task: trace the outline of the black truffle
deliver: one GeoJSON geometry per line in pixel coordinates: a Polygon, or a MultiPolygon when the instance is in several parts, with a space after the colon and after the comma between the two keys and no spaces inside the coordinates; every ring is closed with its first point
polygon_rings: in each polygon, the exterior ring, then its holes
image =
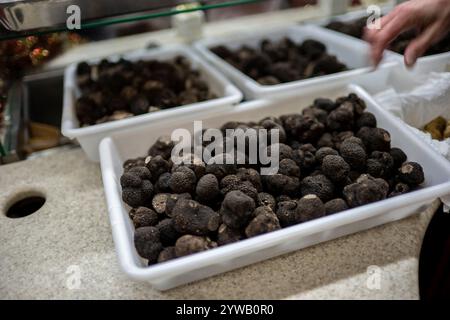
{"type": "Polygon", "coordinates": [[[287,227],[294,224],[298,223],[296,214],[297,206],[297,201],[293,200],[289,200],[287,201],[283,201],[279,202],[278,201],[276,214],[282,227],[287,227]]]}
{"type": "Polygon", "coordinates": [[[240,191],[230,191],[225,197],[222,203],[220,212],[222,216],[223,223],[231,228],[238,229],[243,226],[247,224],[249,220],[253,217],[253,212],[255,208],[255,201],[250,197],[240,191]]]}
{"type": "Polygon", "coordinates": [[[206,203],[210,203],[216,200],[220,194],[219,183],[215,175],[211,174],[207,174],[200,178],[197,184],[196,189],[196,194],[200,202],[206,203]]]}
{"type": "Polygon", "coordinates": [[[145,165],[150,171],[151,172],[153,181],[156,182],[160,175],[170,170],[170,166],[169,162],[159,155],[156,156],[152,157],[153,156],[148,156],[145,160],[145,165]]]}
{"type": "Polygon", "coordinates": [[[265,206],[270,208],[273,211],[275,211],[276,205],[276,201],[274,197],[270,194],[269,193],[261,192],[262,193],[258,193],[257,200],[257,204],[256,202],[257,207],[265,206]]]}
{"type": "Polygon", "coordinates": [[[218,229],[220,222],[220,215],[214,211],[209,207],[200,204],[193,200],[180,199],[176,204],[172,211],[172,218],[173,216],[175,230],[182,234],[205,235],[218,229]]]}
{"type": "Polygon", "coordinates": [[[293,159],[284,159],[280,161],[278,173],[283,175],[300,178],[300,168],[293,159]]]}
{"type": "Polygon", "coordinates": [[[338,182],[343,180],[347,177],[350,170],[350,166],[341,156],[337,155],[327,155],[323,160],[321,168],[322,172],[329,178],[333,181],[338,182]]]}
{"type": "Polygon", "coordinates": [[[395,148],[391,148],[391,149],[389,152],[392,157],[394,161],[394,166],[395,168],[399,168],[407,159],[407,157],[405,153],[404,153],[402,149],[393,147],[395,148]]]}
{"type": "Polygon", "coordinates": [[[133,218],[132,218],[135,228],[145,227],[149,226],[153,226],[157,224],[158,222],[158,215],[156,212],[149,208],[145,207],[139,207],[136,209],[132,209],[136,211],[134,211],[133,218]]]}
{"type": "Polygon", "coordinates": [[[242,232],[238,229],[233,229],[224,224],[221,224],[218,230],[217,237],[217,242],[219,246],[225,245],[231,243],[236,242],[242,239],[244,237],[243,236],[242,232]]]}
{"type": "Polygon", "coordinates": [[[364,148],[355,142],[353,142],[354,140],[347,139],[341,143],[339,151],[342,157],[351,167],[353,169],[357,171],[364,169],[366,164],[366,158],[367,156],[364,148]]]}
{"type": "Polygon", "coordinates": [[[304,196],[311,194],[317,195],[323,202],[325,202],[333,198],[334,194],[334,185],[324,174],[319,174],[314,176],[309,176],[305,178],[301,181],[301,194],[304,196]]]}
{"type": "Polygon", "coordinates": [[[151,174],[149,170],[145,167],[134,167],[125,172],[121,177],[120,181],[122,188],[122,197],[123,201],[132,207],[146,206],[151,204],[151,200],[153,195],[153,186],[151,182],[151,174]]]}
{"type": "Polygon", "coordinates": [[[339,155],[338,151],[330,147],[323,147],[319,149],[318,149],[315,155],[315,156],[317,163],[321,165],[324,158],[328,155],[339,155]]]}
{"type": "Polygon", "coordinates": [[[252,219],[245,230],[246,237],[251,237],[262,234],[274,231],[280,229],[281,227],[278,219],[274,212],[268,207],[258,207],[253,214],[256,217],[252,219]]]}
{"type": "Polygon", "coordinates": [[[164,262],[177,258],[174,245],[163,249],[160,253],[157,260],[158,263],[164,262]]]}
{"type": "Polygon", "coordinates": [[[377,126],[377,122],[375,117],[372,113],[368,112],[363,112],[361,116],[356,120],[355,126],[357,130],[361,129],[363,127],[371,127],[375,128],[377,126]]]}
{"type": "Polygon", "coordinates": [[[324,204],[325,208],[325,212],[327,216],[328,215],[340,212],[348,209],[348,206],[344,199],[338,198],[337,198],[327,202],[324,204]]]}
{"type": "Polygon", "coordinates": [[[182,194],[171,194],[167,197],[166,204],[166,215],[170,217],[172,216],[172,211],[178,201],[182,199],[186,199],[188,200],[192,199],[191,195],[188,193],[184,193],[182,194]]]}
{"type": "Polygon", "coordinates": [[[171,191],[170,187],[170,183],[171,173],[167,172],[165,172],[160,175],[155,185],[155,188],[156,192],[162,193],[169,192],[171,191]]]}
{"type": "Polygon", "coordinates": [[[163,247],[160,241],[160,235],[158,230],[156,227],[148,226],[146,227],[142,227],[135,230],[134,238],[134,242],[136,249],[137,253],[142,257],[149,260],[149,262],[153,262],[157,261],[158,255],[162,251],[163,247]]]}
{"type": "Polygon", "coordinates": [[[322,109],[329,113],[330,112],[334,110],[337,106],[335,103],[335,102],[330,99],[324,98],[316,98],[313,103],[315,107],[322,109]]]}
{"type": "Polygon", "coordinates": [[[241,168],[239,169],[238,169],[236,174],[238,178],[242,181],[247,181],[251,183],[259,193],[262,191],[262,185],[261,178],[259,172],[254,169],[250,168],[241,168]]]}
{"type": "Polygon", "coordinates": [[[177,240],[175,246],[175,252],[177,257],[180,257],[217,247],[217,244],[207,237],[204,237],[192,235],[184,235],[177,240]]]}
{"type": "Polygon", "coordinates": [[[152,206],[158,215],[163,215],[166,211],[166,205],[169,194],[167,193],[159,193],[155,195],[152,200],[152,206]]]}
{"type": "Polygon", "coordinates": [[[348,185],[344,188],[343,193],[345,199],[347,203],[350,207],[355,207],[363,205],[384,199],[387,197],[389,187],[388,183],[384,180],[379,178],[373,178],[371,175],[364,174],[359,177],[355,183],[348,185]]]}
{"type": "Polygon", "coordinates": [[[421,165],[415,162],[404,162],[398,171],[400,180],[406,183],[411,186],[415,186],[420,184],[423,183],[424,179],[424,173],[422,168],[421,165]]]}
{"type": "Polygon", "coordinates": [[[396,184],[395,185],[392,192],[389,195],[389,197],[392,197],[404,194],[410,191],[410,187],[407,184],[400,182],[396,184]]]}
{"type": "Polygon", "coordinates": [[[180,235],[176,230],[174,226],[174,222],[173,219],[167,218],[162,220],[156,225],[156,227],[160,234],[160,239],[161,243],[165,246],[170,246],[174,245],[176,240],[180,237],[180,235]]]}
{"type": "Polygon", "coordinates": [[[283,194],[293,196],[299,194],[299,189],[300,183],[299,178],[288,176],[281,174],[270,175],[264,176],[264,183],[266,187],[267,191],[275,195],[281,195],[283,194]]]}
{"type": "Polygon", "coordinates": [[[170,136],[162,136],[158,138],[158,139],[152,146],[149,150],[148,155],[155,157],[155,156],[159,155],[163,157],[163,158],[167,160],[170,158],[172,150],[174,146],[174,142],[172,141],[170,136]]]}
{"type": "Polygon", "coordinates": [[[191,193],[195,190],[196,182],[196,178],[195,174],[192,170],[184,166],[182,166],[177,168],[175,172],[172,173],[169,183],[171,190],[175,193],[191,193]]]}
{"type": "Polygon", "coordinates": [[[393,172],[394,166],[394,161],[391,155],[387,152],[373,151],[367,161],[367,173],[376,178],[386,178],[390,176],[393,172]]]}
{"type": "Polygon", "coordinates": [[[323,203],[317,195],[313,194],[307,194],[301,198],[298,202],[295,214],[295,218],[296,222],[304,222],[325,216],[325,208],[323,203]]]}
{"type": "Polygon", "coordinates": [[[362,127],[358,132],[357,135],[362,141],[367,149],[367,150],[372,151],[384,151],[389,152],[391,145],[391,138],[389,133],[385,130],[381,128],[362,127]]]}

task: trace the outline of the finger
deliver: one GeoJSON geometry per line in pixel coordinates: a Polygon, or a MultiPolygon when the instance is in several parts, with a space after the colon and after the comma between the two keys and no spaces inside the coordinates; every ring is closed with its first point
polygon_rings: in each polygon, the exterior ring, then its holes
{"type": "Polygon", "coordinates": [[[410,43],[406,49],[404,55],[405,64],[410,67],[414,65],[419,57],[422,56],[431,45],[439,40],[444,33],[445,35],[445,27],[441,21],[439,21],[434,23],[427,28],[416,38],[412,41],[410,43]]]}
{"type": "Polygon", "coordinates": [[[395,16],[395,10],[387,15],[380,18],[379,24],[380,28],[370,27],[372,28],[365,27],[364,34],[364,39],[368,42],[372,42],[372,40],[376,35],[378,32],[382,30],[383,26],[387,25],[395,16]]]}

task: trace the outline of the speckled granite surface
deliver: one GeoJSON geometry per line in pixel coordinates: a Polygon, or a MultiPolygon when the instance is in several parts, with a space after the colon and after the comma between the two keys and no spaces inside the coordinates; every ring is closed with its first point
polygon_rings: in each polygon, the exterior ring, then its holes
{"type": "Polygon", "coordinates": [[[417,260],[423,235],[438,203],[425,212],[406,219],[308,248],[286,255],[164,292],[158,292],[145,283],[138,283],[128,279],[120,270],[117,262],[103,192],[99,165],[88,161],[81,150],[73,150],[42,158],[0,167],[0,299],[109,299],[113,298],[140,299],[233,299],[237,298],[248,299],[256,298],[265,299],[418,299],[417,260]],[[36,213],[21,219],[8,219],[4,213],[11,200],[24,192],[45,194],[47,200],[44,206],[36,213]]]}

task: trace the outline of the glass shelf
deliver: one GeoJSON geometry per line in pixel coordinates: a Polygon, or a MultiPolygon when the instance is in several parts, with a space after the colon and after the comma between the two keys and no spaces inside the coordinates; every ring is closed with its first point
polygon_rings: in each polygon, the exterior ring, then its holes
{"type": "Polygon", "coordinates": [[[81,30],[90,29],[110,25],[151,19],[183,13],[242,5],[267,1],[265,0],[209,0],[196,2],[186,1],[166,0],[162,1],[128,0],[116,1],[106,0],[0,0],[0,21],[4,28],[0,27],[0,40],[13,39],[64,31],[68,31],[65,23],[70,14],[66,11],[68,6],[76,5],[80,8],[81,22],[81,30]]]}

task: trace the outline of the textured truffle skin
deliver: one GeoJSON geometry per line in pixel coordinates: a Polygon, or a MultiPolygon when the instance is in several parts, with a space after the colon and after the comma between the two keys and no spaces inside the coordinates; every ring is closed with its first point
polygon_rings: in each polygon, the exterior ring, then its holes
{"type": "Polygon", "coordinates": [[[220,222],[220,215],[210,208],[192,200],[180,199],[176,204],[172,211],[172,215],[173,217],[175,230],[182,234],[205,235],[218,229],[220,222]]]}
{"type": "Polygon", "coordinates": [[[400,181],[401,180],[409,185],[414,186],[418,185],[424,182],[424,173],[422,168],[421,165],[415,162],[404,162],[401,167],[398,169],[400,181]]]}
{"type": "Polygon", "coordinates": [[[334,110],[337,106],[333,100],[325,98],[316,98],[313,103],[315,107],[322,109],[329,113],[330,112],[334,110]]]}
{"type": "Polygon", "coordinates": [[[225,197],[222,203],[221,210],[222,217],[223,223],[231,228],[238,229],[242,227],[247,224],[249,220],[253,217],[253,212],[255,208],[255,201],[250,197],[240,191],[230,191],[225,197]]]}
{"type": "Polygon", "coordinates": [[[321,147],[316,151],[315,156],[317,163],[321,165],[324,158],[328,155],[339,155],[338,151],[330,147],[321,147]]]}
{"type": "Polygon", "coordinates": [[[176,230],[174,226],[174,222],[173,219],[168,218],[161,220],[156,226],[156,227],[160,233],[160,239],[161,243],[165,246],[172,246],[178,238],[180,235],[176,230]]]}
{"type": "Polygon", "coordinates": [[[167,172],[165,172],[160,175],[155,185],[155,191],[159,193],[166,193],[171,191],[170,187],[170,183],[171,173],[167,172]]]}
{"type": "Polygon", "coordinates": [[[220,194],[219,183],[216,177],[212,174],[207,174],[200,178],[197,184],[196,189],[196,194],[200,202],[206,203],[210,203],[214,201],[220,194]]]}
{"type": "Polygon", "coordinates": [[[363,147],[349,139],[346,139],[341,143],[339,151],[343,159],[350,165],[352,169],[359,171],[363,170],[365,168],[367,155],[363,147]]]}
{"type": "Polygon", "coordinates": [[[396,184],[395,185],[392,192],[389,195],[389,197],[392,197],[404,194],[410,191],[410,186],[405,183],[400,182],[396,184]]]}
{"type": "Polygon", "coordinates": [[[149,170],[151,173],[153,182],[156,182],[160,175],[164,173],[169,171],[170,167],[169,162],[159,155],[153,157],[152,156],[148,156],[145,160],[146,166],[149,170]]]}
{"type": "Polygon", "coordinates": [[[151,200],[153,195],[153,185],[150,180],[151,180],[151,174],[149,170],[145,167],[133,167],[124,173],[121,177],[120,181],[122,188],[122,197],[123,201],[132,207],[146,206],[151,204],[151,200]]]}
{"type": "Polygon", "coordinates": [[[137,228],[156,225],[158,222],[158,215],[156,212],[149,208],[145,207],[138,207],[135,211],[132,218],[135,228],[137,228]]]}
{"type": "Polygon", "coordinates": [[[394,166],[394,161],[391,155],[387,152],[373,151],[367,161],[367,173],[374,177],[379,178],[379,177],[386,178],[390,176],[393,172],[394,166]]]}
{"type": "Polygon", "coordinates": [[[188,200],[192,199],[191,195],[188,193],[184,193],[182,194],[171,194],[167,197],[166,204],[166,214],[168,217],[172,217],[172,211],[176,204],[180,199],[188,199],[188,200]]]}
{"type": "Polygon", "coordinates": [[[345,179],[348,175],[350,170],[350,166],[341,156],[337,155],[327,155],[323,160],[321,168],[323,173],[329,178],[333,181],[337,182],[345,179]]]}
{"type": "Polygon", "coordinates": [[[159,255],[157,261],[159,263],[171,260],[177,258],[174,245],[169,247],[167,247],[162,250],[159,255]]]}
{"type": "Polygon", "coordinates": [[[297,223],[304,222],[325,216],[325,208],[323,203],[318,196],[312,194],[308,194],[298,200],[298,204],[295,213],[295,219],[297,223]]]}
{"type": "Polygon", "coordinates": [[[327,126],[330,130],[335,131],[342,131],[351,130],[353,126],[354,120],[353,106],[348,102],[346,102],[331,112],[330,113],[327,118],[327,126]]]}
{"type": "Polygon", "coordinates": [[[243,238],[242,232],[241,231],[237,229],[233,229],[224,224],[223,224],[219,226],[219,227],[217,235],[217,242],[219,246],[225,245],[228,244],[239,241],[243,238]]]}
{"type": "Polygon", "coordinates": [[[247,181],[251,183],[259,193],[262,191],[262,184],[260,175],[258,171],[254,169],[250,168],[241,168],[239,169],[238,169],[236,174],[238,178],[242,181],[247,181]]]}
{"type": "Polygon", "coordinates": [[[270,194],[269,193],[261,192],[262,193],[258,193],[257,200],[257,204],[256,202],[257,207],[265,206],[270,208],[273,211],[275,211],[276,207],[276,201],[274,197],[270,194]]]}
{"type": "Polygon", "coordinates": [[[348,209],[348,206],[344,199],[338,198],[337,198],[327,202],[324,204],[325,208],[325,212],[327,216],[328,215],[340,212],[348,209]]]}
{"type": "Polygon", "coordinates": [[[347,203],[350,207],[355,207],[363,205],[377,201],[382,200],[386,198],[388,193],[389,187],[388,183],[382,179],[378,178],[373,178],[371,175],[364,174],[359,177],[355,183],[349,185],[344,188],[343,193],[345,199],[347,203]]]}
{"type": "Polygon", "coordinates": [[[195,190],[196,182],[196,177],[194,172],[187,167],[183,166],[178,168],[175,172],[172,173],[169,183],[171,190],[175,193],[191,193],[195,190]]]}
{"type": "Polygon", "coordinates": [[[364,112],[357,120],[355,124],[356,129],[360,129],[363,127],[371,127],[375,128],[377,126],[377,122],[375,117],[372,113],[368,112],[364,112]]]}
{"type": "Polygon", "coordinates": [[[311,194],[317,195],[323,202],[325,202],[333,198],[334,192],[334,185],[324,174],[319,174],[314,176],[309,176],[305,178],[301,182],[301,194],[304,196],[311,194]]]}
{"type": "Polygon", "coordinates": [[[192,235],[184,235],[177,240],[175,246],[175,252],[177,257],[180,257],[199,252],[207,250],[212,248],[217,247],[217,244],[209,239],[208,237],[204,237],[192,235]]]}
{"type": "Polygon", "coordinates": [[[285,227],[298,223],[297,218],[296,212],[297,208],[297,201],[293,200],[286,200],[288,201],[283,201],[279,202],[278,201],[276,214],[282,227],[285,227]]]}
{"type": "Polygon", "coordinates": [[[137,251],[140,256],[144,258],[149,260],[149,262],[155,262],[157,259],[160,252],[162,251],[163,247],[160,241],[160,235],[158,229],[155,227],[150,226],[139,228],[135,230],[134,239],[134,243],[137,251]]]}
{"type": "Polygon", "coordinates": [[[301,173],[300,168],[293,159],[283,159],[279,164],[279,168],[278,173],[284,175],[299,178],[301,173]]]}
{"type": "Polygon", "coordinates": [[[362,127],[358,132],[357,135],[363,142],[368,151],[384,151],[389,152],[391,144],[391,140],[390,135],[387,131],[381,128],[362,127]]]}
{"type": "Polygon", "coordinates": [[[247,237],[251,237],[266,233],[280,229],[281,227],[278,219],[274,212],[268,207],[258,207],[253,214],[256,218],[253,218],[245,229],[245,233],[247,237]]]}
{"type": "Polygon", "coordinates": [[[294,177],[287,176],[282,174],[276,174],[272,175],[264,176],[264,183],[266,187],[267,191],[275,195],[281,195],[283,194],[293,196],[299,194],[300,182],[298,178],[294,177]]]}

